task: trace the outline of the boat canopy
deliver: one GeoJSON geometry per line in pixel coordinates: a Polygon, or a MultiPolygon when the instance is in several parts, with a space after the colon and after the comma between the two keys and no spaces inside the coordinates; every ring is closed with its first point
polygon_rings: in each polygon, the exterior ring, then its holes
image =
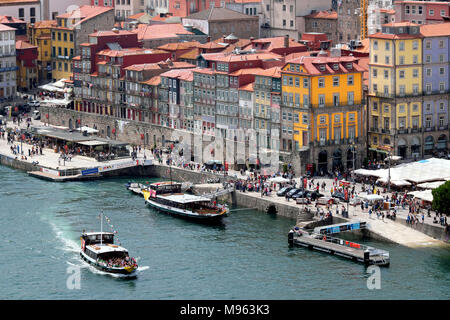
{"type": "Polygon", "coordinates": [[[167,200],[175,203],[184,204],[196,202],[209,202],[212,200],[211,199],[204,197],[188,194],[174,194],[170,195],[165,195],[167,196],[161,195],[156,196],[161,199],[167,200]]]}

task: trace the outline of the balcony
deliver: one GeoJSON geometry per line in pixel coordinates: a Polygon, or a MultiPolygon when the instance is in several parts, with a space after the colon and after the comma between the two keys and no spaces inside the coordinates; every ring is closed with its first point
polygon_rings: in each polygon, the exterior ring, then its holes
{"type": "Polygon", "coordinates": [[[415,127],[410,129],[410,133],[418,133],[422,131],[421,128],[415,127]]]}
{"type": "Polygon", "coordinates": [[[448,125],[444,125],[446,126],[441,126],[440,125],[439,130],[448,130],[448,125]]]}
{"type": "Polygon", "coordinates": [[[378,133],[379,132],[379,128],[370,128],[369,131],[372,132],[378,133]]]}
{"type": "Polygon", "coordinates": [[[14,71],[18,70],[18,67],[16,66],[12,67],[2,68],[0,68],[0,72],[7,72],[14,71]]]}
{"type": "Polygon", "coordinates": [[[430,126],[432,127],[425,127],[424,130],[426,132],[435,131],[436,127],[434,126],[430,126]]]}
{"type": "Polygon", "coordinates": [[[369,96],[373,96],[383,98],[391,98],[389,99],[395,98],[395,95],[393,94],[386,93],[375,91],[377,92],[373,92],[369,93],[369,96]]]}
{"type": "Polygon", "coordinates": [[[406,134],[408,133],[408,129],[406,128],[402,128],[397,130],[397,134],[406,134]]]}

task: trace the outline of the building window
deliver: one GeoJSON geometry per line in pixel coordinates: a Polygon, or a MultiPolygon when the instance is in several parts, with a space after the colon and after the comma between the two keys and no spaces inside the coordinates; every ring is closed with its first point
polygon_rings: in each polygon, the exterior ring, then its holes
{"type": "Polygon", "coordinates": [[[399,49],[400,51],[404,51],[404,47],[405,49],[404,45],[404,41],[401,41],[399,44],[399,49]]]}
{"type": "Polygon", "coordinates": [[[333,77],[333,86],[335,87],[339,86],[339,77],[333,77]]]}
{"type": "Polygon", "coordinates": [[[347,78],[347,84],[349,85],[353,85],[354,83],[353,79],[353,75],[348,75],[347,78]]]}
{"type": "Polygon", "coordinates": [[[325,95],[321,94],[320,96],[319,94],[319,107],[323,107],[325,104],[325,95]]]}
{"type": "Polygon", "coordinates": [[[325,86],[325,79],[323,78],[319,78],[318,81],[318,87],[320,88],[324,88],[325,86]]]}

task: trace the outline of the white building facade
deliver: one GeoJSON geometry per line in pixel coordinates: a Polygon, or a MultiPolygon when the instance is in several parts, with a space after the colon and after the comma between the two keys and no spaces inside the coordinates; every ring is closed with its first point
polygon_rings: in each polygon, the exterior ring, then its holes
{"type": "Polygon", "coordinates": [[[15,35],[16,29],[0,24],[0,100],[15,97],[17,84],[16,83],[16,72],[17,68],[16,63],[15,35]]]}

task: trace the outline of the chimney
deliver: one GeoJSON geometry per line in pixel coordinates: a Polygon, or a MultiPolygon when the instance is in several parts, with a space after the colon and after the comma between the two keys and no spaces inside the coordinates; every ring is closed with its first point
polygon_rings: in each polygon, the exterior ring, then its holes
{"type": "Polygon", "coordinates": [[[284,46],[285,48],[289,48],[289,35],[285,35],[284,40],[284,46]]]}
{"type": "Polygon", "coordinates": [[[115,27],[111,30],[115,33],[119,33],[119,29],[115,27]]]}
{"type": "Polygon", "coordinates": [[[254,37],[250,37],[250,41],[253,41],[254,39],[254,37]]]}
{"type": "Polygon", "coordinates": [[[211,41],[211,37],[209,36],[208,35],[206,42],[209,43],[211,41]]]}

